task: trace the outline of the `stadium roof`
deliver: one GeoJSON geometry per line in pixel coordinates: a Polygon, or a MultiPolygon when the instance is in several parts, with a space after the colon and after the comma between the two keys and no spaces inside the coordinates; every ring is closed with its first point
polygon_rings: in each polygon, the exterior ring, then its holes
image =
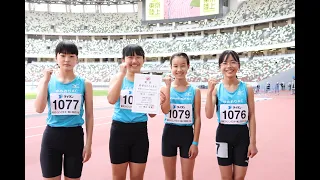
{"type": "Polygon", "coordinates": [[[104,4],[106,5],[123,4],[138,4],[136,3],[142,0],[25,0],[25,2],[34,3],[38,3],[38,4],[42,3],[51,4],[61,4],[84,5],[92,5],[96,4],[100,5],[104,4]]]}

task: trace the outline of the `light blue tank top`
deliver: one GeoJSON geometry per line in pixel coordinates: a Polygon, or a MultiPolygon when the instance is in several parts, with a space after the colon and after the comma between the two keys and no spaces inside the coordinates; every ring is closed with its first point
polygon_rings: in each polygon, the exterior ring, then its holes
{"type": "Polygon", "coordinates": [[[120,96],[116,103],[115,103],[113,116],[112,119],[116,121],[124,122],[125,123],[129,123],[146,122],[148,119],[147,114],[143,113],[136,113],[131,111],[133,99],[133,92],[134,82],[130,81],[125,77],[124,76],[123,82],[121,88],[120,96]]]}
{"type": "Polygon", "coordinates": [[[180,92],[171,87],[170,92],[170,109],[169,113],[165,115],[164,122],[166,124],[171,124],[181,126],[192,126],[194,123],[194,103],[196,91],[196,87],[189,85],[189,86],[184,92],[180,92]]]}
{"type": "Polygon", "coordinates": [[[71,82],[65,84],[59,81],[55,75],[53,75],[50,80],[48,86],[48,111],[47,124],[52,127],[71,127],[82,126],[84,123],[83,115],[84,111],[83,109],[85,88],[85,79],[78,76],[71,82]]]}
{"type": "Polygon", "coordinates": [[[229,91],[225,89],[224,85],[220,82],[217,86],[217,101],[217,118],[218,122],[222,124],[235,125],[246,125],[248,122],[248,116],[249,114],[247,100],[248,95],[246,83],[240,81],[237,89],[233,92],[229,92],[229,91]]]}

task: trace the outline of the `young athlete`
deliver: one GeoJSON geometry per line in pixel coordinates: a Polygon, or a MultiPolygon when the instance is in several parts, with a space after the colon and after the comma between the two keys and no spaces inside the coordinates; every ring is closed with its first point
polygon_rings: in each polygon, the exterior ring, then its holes
{"type": "MultiPolygon", "coordinates": [[[[134,85],[134,77],[136,73],[140,73],[142,67],[145,59],[145,54],[143,48],[137,45],[127,45],[122,52],[122,60],[123,62],[120,66],[120,70],[116,76],[111,79],[109,86],[108,96],[107,96],[109,104],[115,104],[114,108],[113,121],[111,127],[109,145],[110,158],[112,165],[113,180],[125,180],[128,165],[130,169],[130,180],[143,180],[149,149],[149,142],[147,128],[148,115],[144,113],[136,113],[131,111],[134,95],[132,94],[134,85]]],[[[163,102],[165,97],[161,95],[161,102],[163,102]]],[[[154,117],[156,114],[149,114],[149,117],[154,117]]]]}
{"type": "Polygon", "coordinates": [[[35,102],[35,108],[37,113],[42,113],[45,109],[48,103],[48,109],[47,126],[43,134],[40,156],[40,160],[42,172],[44,179],[49,180],[61,180],[62,166],[63,163],[65,180],[79,180],[82,173],[83,163],[87,162],[91,156],[91,149],[93,129],[93,102],[92,83],[74,74],[74,68],[78,61],[78,48],[74,43],[67,41],[62,41],[57,46],[55,51],[56,61],[59,68],[57,73],[54,73],[53,69],[48,69],[44,70],[44,76],[40,81],[38,87],[38,93],[35,102]],[[83,114],[85,111],[86,133],[86,143],[84,146],[84,134],[82,126],[84,123],[83,114]],[[83,108],[85,103],[85,110],[83,108]]]}
{"type": "Polygon", "coordinates": [[[161,107],[164,114],[166,114],[164,122],[165,122],[162,139],[162,150],[163,162],[165,173],[165,180],[176,180],[176,162],[177,150],[179,147],[179,153],[181,162],[182,178],[184,180],[193,180],[193,175],[195,160],[198,154],[198,145],[201,126],[200,110],[201,108],[201,95],[200,90],[187,82],[186,77],[190,64],[189,57],[184,53],[176,53],[170,57],[171,73],[175,78],[173,82],[171,82],[171,77],[166,77],[164,80],[166,85],[161,88],[161,92],[167,97],[161,107]]]}
{"type": "Polygon", "coordinates": [[[247,170],[249,159],[254,157],[258,151],[256,145],[256,126],[255,113],[254,92],[252,86],[246,84],[236,78],[236,74],[240,67],[240,62],[238,54],[231,50],[226,50],[219,56],[219,68],[223,75],[222,82],[218,83],[218,80],[214,79],[209,79],[208,84],[208,90],[205,108],[206,117],[210,120],[213,116],[215,105],[217,105],[217,109],[216,111],[219,124],[216,133],[216,152],[222,180],[244,180],[247,170]]]}

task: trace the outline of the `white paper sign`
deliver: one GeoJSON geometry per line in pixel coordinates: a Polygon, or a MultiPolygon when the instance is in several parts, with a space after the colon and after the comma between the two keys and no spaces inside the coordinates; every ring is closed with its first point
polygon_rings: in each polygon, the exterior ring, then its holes
{"type": "Polygon", "coordinates": [[[162,75],[141,74],[135,74],[134,83],[133,93],[133,97],[132,112],[142,113],[153,114],[158,114],[160,110],[160,91],[162,79],[162,75]]]}

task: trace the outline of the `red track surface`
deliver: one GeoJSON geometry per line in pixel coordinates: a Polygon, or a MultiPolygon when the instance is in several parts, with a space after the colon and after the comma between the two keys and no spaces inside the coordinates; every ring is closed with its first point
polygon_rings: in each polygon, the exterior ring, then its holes
{"type": "MultiPolygon", "coordinates": [[[[294,155],[295,157],[294,144],[294,122],[295,100],[293,96],[286,92],[276,96],[272,95],[273,99],[256,102],[257,134],[257,145],[259,152],[254,158],[250,160],[246,180],[294,180],[294,155]]],[[[108,149],[109,133],[111,118],[113,111],[112,109],[94,109],[95,123],[92,149],[93,153],[91,158],[84,166],[82,180],[111,180],[111,168],[108,149]]],[[[205,116],[203,101],[201,112],[202,122],[202,126],[199,145],[199,154],[196,160],[194,179],[199,180],[220,179],[220,175],[215,153],[215,133],[217,125],[216,118],[208,120],[205,116]]],[[[42,136],[45,126],[45,120],[46,116],[38,116],[36,117],[26,117],[25,122],[25,150],[25,172],[26,180],[38,180],[42,179],[39,157],[42,136]]],[[[163,115],[159,115],[149,120],[148,127],[150,146],[149,156],[145,175],[145,180],[164,180],[164,174],[161,153],[161,139],[163,124],[163,115]]],[[[99,97],[94,99],[94,107],[105,107],[109,106],[105,97],[99,97]]],[[[26,101],[26,114],[34,114],[33,105],[33,101],[26,101]]],[[[177,162],[177,180],[181,180],[180,162],[177,162]]],[[[257,97],[266,97],[259,94],[257,97]]],[[[204,92],[202,98],[206,98],[204,92]]]]}

